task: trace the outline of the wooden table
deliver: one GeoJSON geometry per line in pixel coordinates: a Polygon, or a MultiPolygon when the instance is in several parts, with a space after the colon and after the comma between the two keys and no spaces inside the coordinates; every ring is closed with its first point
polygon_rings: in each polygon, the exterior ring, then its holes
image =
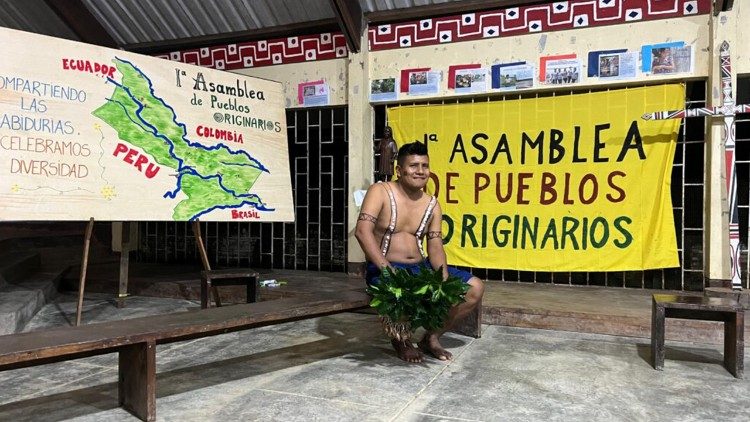
{"type": "Polygon", "coordinates": [[[665,355],[664,341],[665,335],[665,318],[676,318],[715,321],[724,321],[724,367],[737,378],[743,378],[744,364],[744,310],[737,300],[700,296],[691,296],[667,294],[653,294],[652,299],[652,328],[651,337],[652,363],[655,370],[663,370],[665,355]]]}

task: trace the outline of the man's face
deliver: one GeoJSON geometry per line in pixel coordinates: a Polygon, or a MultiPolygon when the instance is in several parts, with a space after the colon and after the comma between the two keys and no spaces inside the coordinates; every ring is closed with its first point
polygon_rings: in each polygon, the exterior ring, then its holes
{"type": "Polygon", "coordinates": [[[384,130],[384,137],[388,139],[391,138],[392,134],[392,131],[390,127],[386,127],[384,130]]]}
{"type": "Polygon", "coordinates": [[[429,161],[429,157],[425,155],[410,155],[404,158],[403,165],[398,165],[396,169],[401,182],[408,186],[420,189],[424,188],[428,181],[430,176],[429,161]]]}

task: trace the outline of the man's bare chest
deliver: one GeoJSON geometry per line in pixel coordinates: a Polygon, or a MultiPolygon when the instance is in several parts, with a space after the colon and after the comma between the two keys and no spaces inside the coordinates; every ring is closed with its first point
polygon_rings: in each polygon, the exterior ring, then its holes
{"type": "Polygon", "coordinates": [[[428,196],[425,200],[412,201],[410,200],[398,200],[384,204],[379,221],[380,228],[395,233],[400,233],[404,232],[414,234],[418,232],[423,225],[428,223],[431,217],[429,210],[430,200],[428,196]]]}

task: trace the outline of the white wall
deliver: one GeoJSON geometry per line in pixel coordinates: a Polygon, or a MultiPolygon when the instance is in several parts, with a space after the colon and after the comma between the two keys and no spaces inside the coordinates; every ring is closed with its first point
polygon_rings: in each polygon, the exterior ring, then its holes
{"type": "MultiPolygon", "coordinates": [[[[588,51],[626,48],[630,51],[640,51],[642,45],[682,40],[693,47],[695,59],[692,75],[639,75],[636,79],[617,82],[632,84],[661,80],[683,80],[687,78],[709,78],[709,101],[718,104],[722,88],[718,76],[718,47],[724,39],[731,43],[734,74],[750,74],[750,0],[736,0],[732,11],[723,13],[716,17],[711,14],[670,19],[542,33],[447,44],[351,54],[348,58],[241,70],[238,73],[281,81],[284,86],[287,107],[297,107],[297,84],[324,78],[330,85],[332,105],[349,104],[350,209],[349,220],[349,233],[353,233],[357,212],[351,200],[351,192],[366,186],[371,182],[372,110],[368,103],[368,80],[400,76],[400,70],[413,67],[430,67],[444,73],[438,95],[413,97],[402,94],[401,101],[407,101],[462,96],[447,89],[447,73],[449,65],[475,63],[488,67],[492,64],[523,61],[535,64],[538,76],[539,58],[543,56],[576,53],[582,64],[582,82],[571,87],[590,87],[608,85],[612,82],[586,77],[588,51]]],[[[719,125],[707,125],[706,230],[706,276],[710,278],[726,278],[728,273],[726,227],[723,211],[726,207],[726,195],[722,189],[722,136],[719,125]]],[[[348,262],[360,262],[365,258],[351,236],[348,262]]],[[[541,85],[537,84],[530,92],[561,88],[541,85]]],[[[366,34],[361,45],[367,45],[366,34]]]]}
{"type": "Polygon", "coordinates": [[[348,73],[347,68],[348,58],[335,59],[309,62],[286,64],[237,70],[236,73],[278,81],[283,84],[286,104],[287,108],[301,107],[297,98],[297,88],[299,83],[324,79],[330,86],[330,105],[342,105],[347,104],[347,81],[348,73]]]}

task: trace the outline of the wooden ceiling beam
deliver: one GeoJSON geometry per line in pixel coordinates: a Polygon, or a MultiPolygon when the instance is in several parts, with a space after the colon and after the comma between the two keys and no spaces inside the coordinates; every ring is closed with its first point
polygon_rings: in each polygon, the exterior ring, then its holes
{"type": "Polygon", "coordinates": [[[344,34],[350,50],[355,53],[359,53],[361,46],[361,41],[364,25],[364,16],[358,0],[330,0],[331,6],[335,14],[341,30],[344,34]]]}
{"type": "Polygon", "coordinates": [[[462,1],[449,2],[404,8],[371,12],[365,14],[365,19],[368,24],[381,24],[422,19],[430,17],[434,17],[459,14],[494,9],[525,6],[536,4],[552,3],[552,1],[532,0],[466,0],[462,1]]]}
{"type": "Polygon", "coordinates": [[[335,32],[339,30],[339,26],[335,18],[326,19],[258,29],[225,33],[195,37],[151,42],[128,44],[121,46],[125,50],[142,54],[161,54],[176,51],[187,50],[220,45],[231,44],[295,36],[335,32]]]}
{"type": "Polygon", "coordinates": [[[54,11],[61,19],[79,38],[83,42],[111,48],[119,48],[118,44],[114,39],[99,22],[81,0],[68,0],[64,1],[54,0],[44,0],[48,7],[54,11]]]}

